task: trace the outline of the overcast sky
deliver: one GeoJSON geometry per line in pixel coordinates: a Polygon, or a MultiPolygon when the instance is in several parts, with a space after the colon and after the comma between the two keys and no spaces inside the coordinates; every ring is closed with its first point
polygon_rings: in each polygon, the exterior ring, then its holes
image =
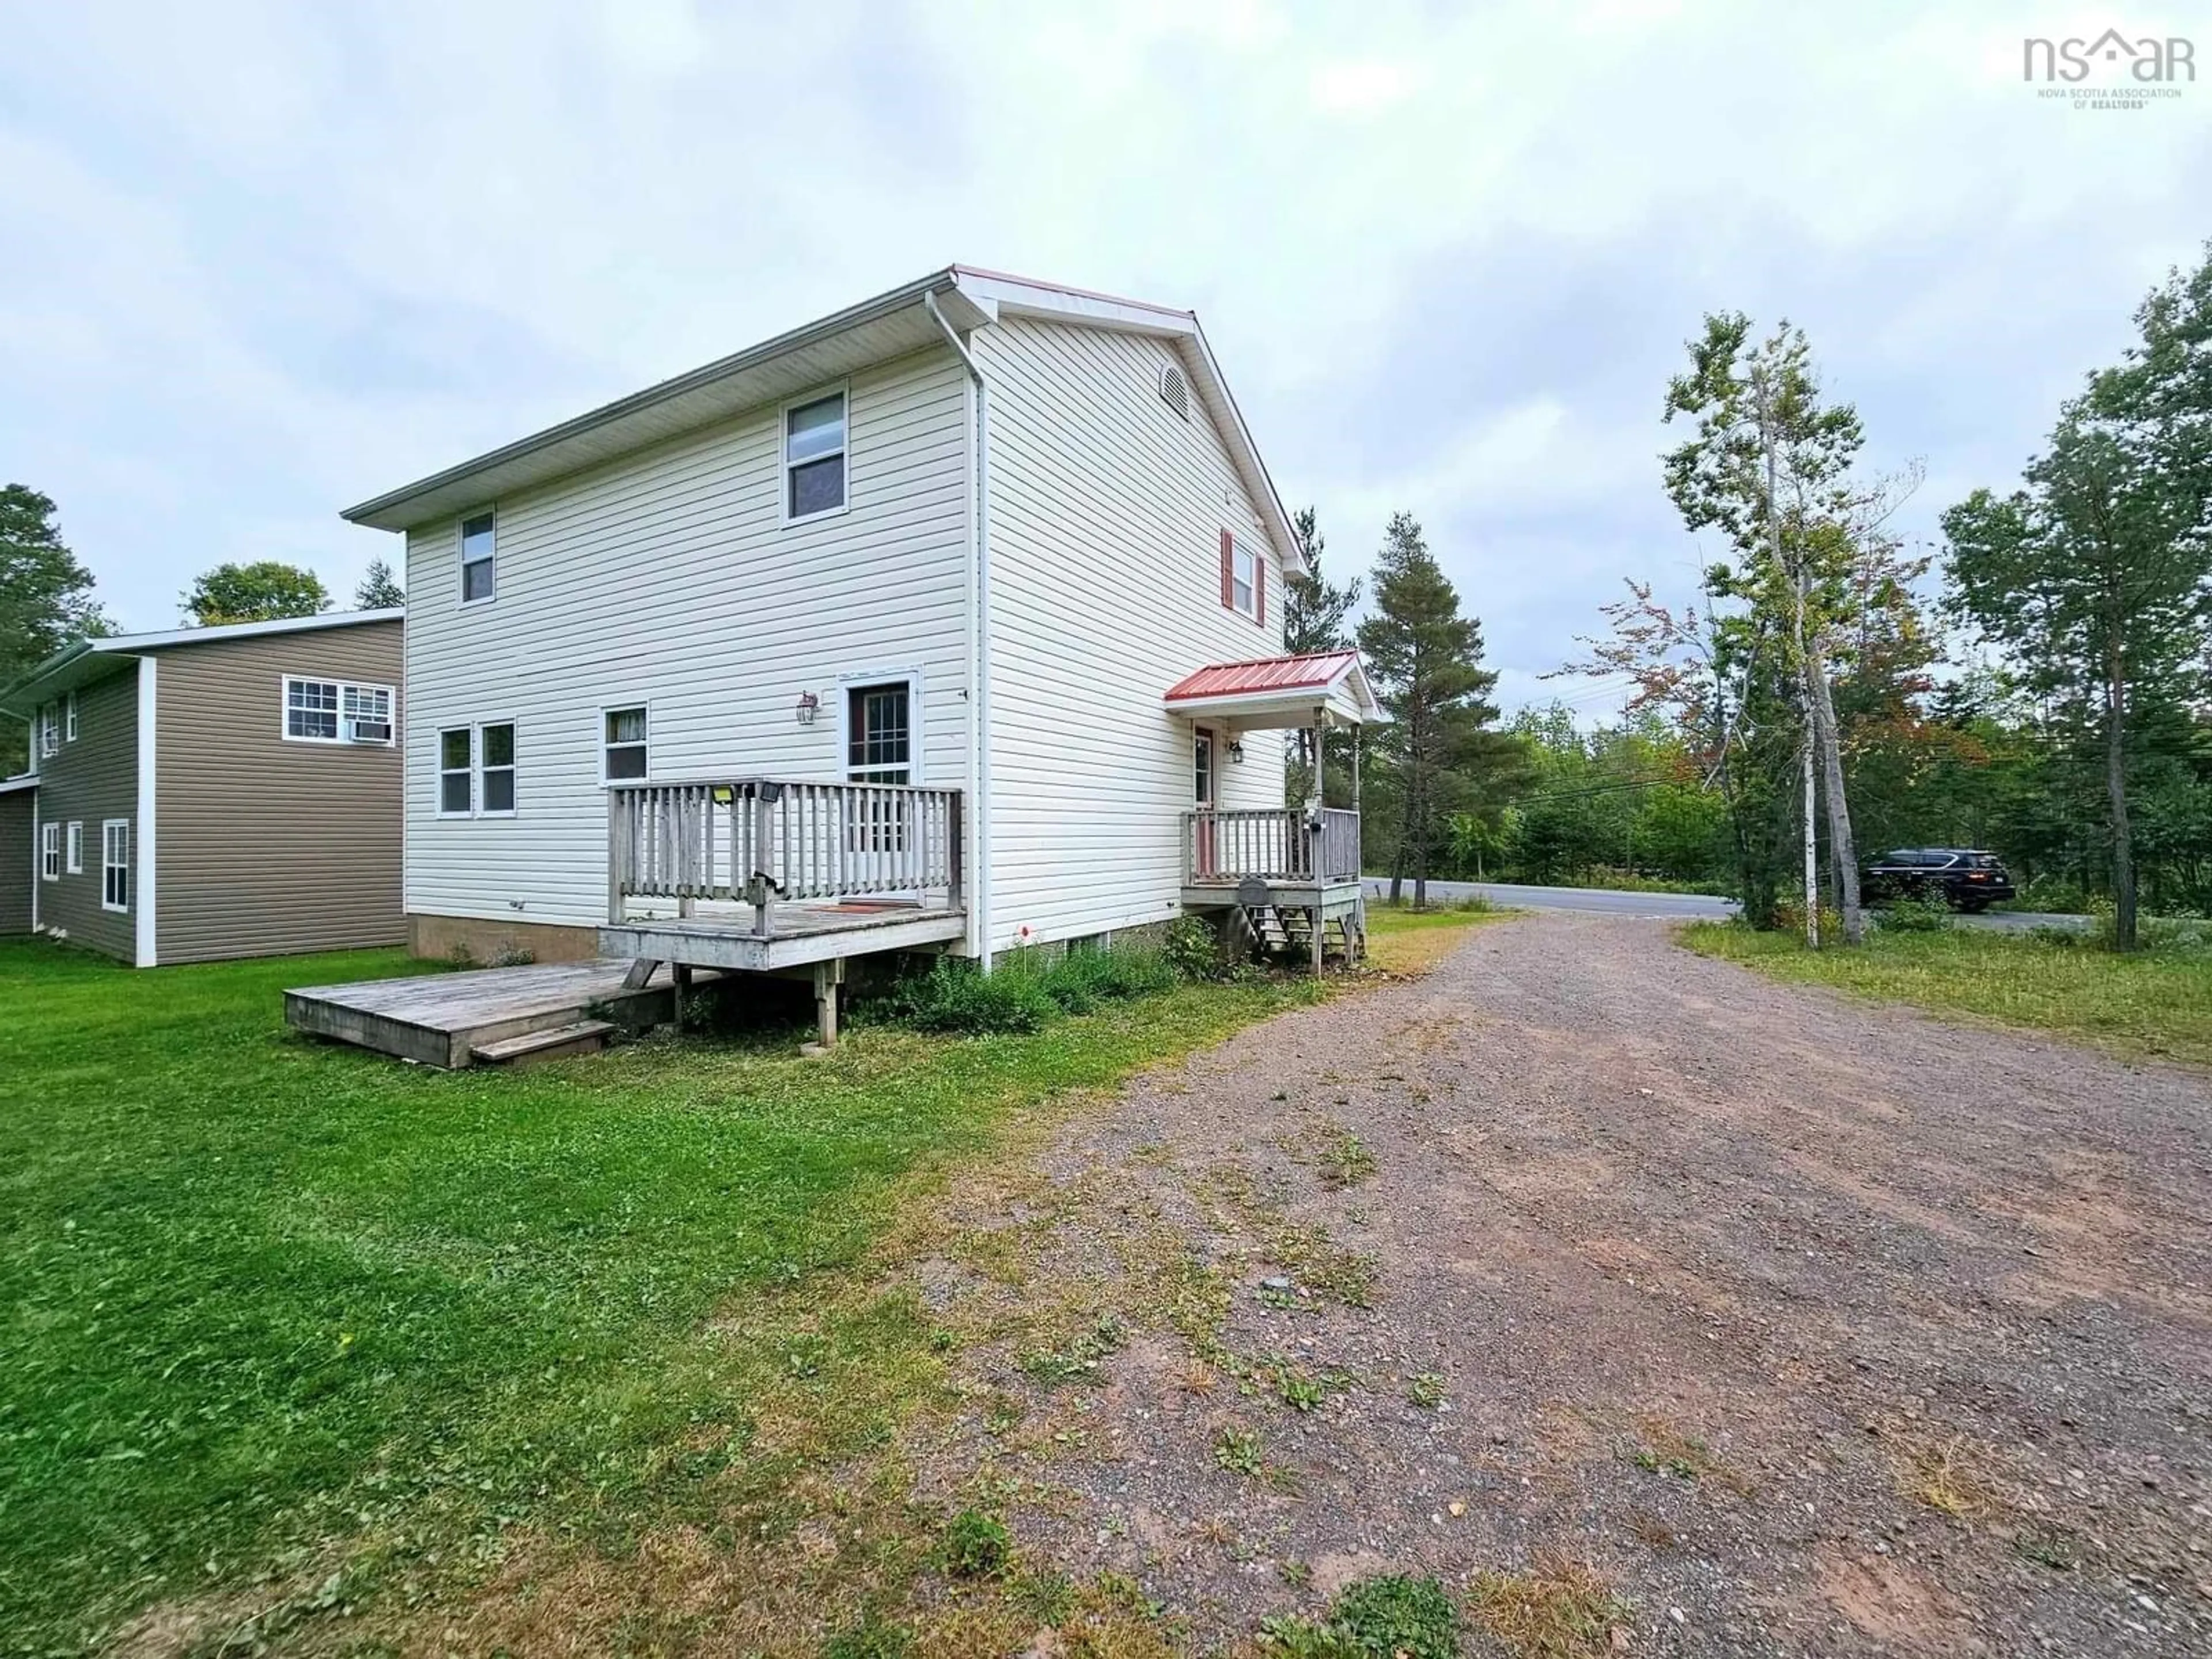
{"type": "Polygon", "coordinates": [[[1927,462],[1910,532],[1978,483],[2008,483],[2083,371],[2115,358],[2142,291],[2212,234],[2212,15],[2197,7],[2112,12],[2014,4],[1390,6],[1164,3],[750,7],[699,0],[38,5],[15,0],[0,72],[0,475],[51,494],[112,615],[132,629],[173,624],[179,590],[215,562],[275,556],[311,565],[340,596],[397,540],[335,517],[362,498],[956,260],[1197,309],[1288,504],[1316,504],[1334,571],[1364,567],[1392,508],[1413,512],[1485,630],[1508,706],[1565,690],[1602,710],[1605,690],[1540,684],[1629,574],[1679,585],[1698,557],[1660,492],[1662,388],[1705,309],[1738,308],[1807,326],[1834,392],[1860,405],[1876,463],[1927,462]],[[2118,22],[2131,35],[2196,34],[2206,78],[2148,110],[2078,109],[2021,83],[2023,35],[2093,35],[2118,22]]]}

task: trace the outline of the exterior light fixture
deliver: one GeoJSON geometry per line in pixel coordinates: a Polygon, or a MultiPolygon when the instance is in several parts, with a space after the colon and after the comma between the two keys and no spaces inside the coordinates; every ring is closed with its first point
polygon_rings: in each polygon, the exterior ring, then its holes
{"type": "Polygon", "coordinates": [[[1228,745],[1227,753],[1232,764],[1242,764],[1245,758],[1244,744],[1240,738],[1231,739],[1228,745]]]}
{"type": "Polygon", "coordinates": [[[799,725],[803,727],[810,727],[814,724],[819,707],[819,698],[811,690],[800,693],[796,708],[796,715],[799,725]]]}

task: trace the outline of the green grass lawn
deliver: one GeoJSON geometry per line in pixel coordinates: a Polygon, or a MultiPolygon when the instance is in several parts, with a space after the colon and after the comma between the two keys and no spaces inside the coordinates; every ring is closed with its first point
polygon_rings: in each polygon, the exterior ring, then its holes
{"type": "Polygon", "coordinates": [[[1471,927],[1522,913],[1486,904],[1449,904],[1422,910],[1376,901],[1368,906],[1369,959],[1374,965],[1394,972],[1412,973],[1425,969],[1456,947],[1464,931],[1471,927]]]}
{"type": "Polygon", "coordinates": [[[345,1571],[350,1585],[489,1552],[506,1527],[617,1528],[742,1451],[743,1438],[693,1432],[742,1416],[732,1360],[710,1316],[858,1261],[916,1177],[988,1146],[1012,1115],[1062,1090],[1104,1083],[1315,994],[1295,982],[1192,987],[1055,1024],[1034,1036],[951,1041],[864,1027],[824,1060],[798,1060],[793,1039],[654,1041],[527,1073],[443,1073],[294,1036],[281,1024],[281,988],[421,970],[392,952],[134,972],[40,945],[0,945],[0,1651],[72,1651],[149,1606],[345,1571]]]}
{"type": "Polygon", "coordinates": [[[1970,1015],[2091,1043],[2124,1055],[2169,1057],[2197,1064],[2212,1064],[2212,955],[2160,950],[2123,957],[2085,945],[2063,945],[1987,929],[1959,927],[1931,933],[1875,933],[1863,946],[1808,951],[1796,936],[1701,921],[1681,929],[1680,938],[1692,950],[1747,963],[1778,979],[1828,985],[1863,996],[1910,1002],[1937,1012],[1970,1015]]]}

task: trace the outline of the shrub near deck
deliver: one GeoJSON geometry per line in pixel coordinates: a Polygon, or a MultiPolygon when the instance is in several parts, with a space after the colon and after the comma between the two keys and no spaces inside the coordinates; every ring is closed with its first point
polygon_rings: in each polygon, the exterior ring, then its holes
{"type": "Polygon", "coordinates": [[[518,1074],[441,1073],[295,1037],[280,1024],[283,986],[422,971],[396,951],[181,969],[145,977],[38,945],[0,945],[0,988],[12,1015],[0,1032],[0,1287],[10,1362],[0,1373],[0,1645],[41,1651],[87,1644],[151,1606],[214,1601],[268,1572],[312,1605],[337,1568],[349,1600],[397,1564],[468,1561],[510,1521],[550,1514],[618,1529],[702,1474],[684,1447],[702,1418],[728,1419],[730,1359],[708,1317],[748,1291],[854,1261],[883,1222],[896,1178],[988,1145],[1007,1112],[1059,1090],[1103,1083],[1311,994],[1301,983],[1193,987],[1058,1020],[1036,1036],[953,1041],[860,1029],[828,1060],[791,1059],[792,1044],[655,1041],[577,1064],[518,1074]]]}

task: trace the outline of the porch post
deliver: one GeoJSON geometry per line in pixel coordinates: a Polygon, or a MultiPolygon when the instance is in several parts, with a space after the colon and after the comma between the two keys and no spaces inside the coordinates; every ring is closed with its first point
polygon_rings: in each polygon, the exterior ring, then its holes
{"type": "Polygon", "coordinates": [[[1317,813],[1325,807],[1325,792],[1323,787],[1325,733],[1326,730],[1326,708],[1316,708],[1313,724],[1313,740],[1314,761],[1312,784],[1313,809],[1317,813]]]}

